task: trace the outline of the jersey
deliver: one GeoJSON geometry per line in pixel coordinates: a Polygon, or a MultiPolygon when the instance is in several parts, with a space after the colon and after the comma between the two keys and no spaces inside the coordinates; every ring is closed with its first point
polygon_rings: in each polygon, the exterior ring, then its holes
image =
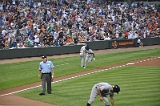
{"type": "Polygon", "coordinates": [[[39,67],[39,71],[40,69],[42,73],[50,73],[52,68],[54,68],[54,66],[52,62],[47,60],[44,64],[43,60],[41,63],[40,61],[39,67]]]}
{"type": "Polygon", "coordinates": [[[111,91],[112,86],[109,84],[105,82],[102,82],[95,85],[97,86],[95,87],[100,88],[101,92],[103,97],[107,95],[110,95],[110,98],[113,98],[114,94],[115,93],[111,91]]]}
{"type": "Polygon", "coordinates": [[[94,52],[90,49],[85,51],[89,54],[93,54],[94,52]]]}
{"type": "Polygon", "coordinates": [[[85,49],[86,51],[85,46],[82,46],[80,50],[80,53],[85,53],[85,49]]]}
{"type": "Polygon", "coordinates": [[[80,56],[84,56],[84,55],[86,52],[85,46],[82,46],[80,50],[80,56]]]}

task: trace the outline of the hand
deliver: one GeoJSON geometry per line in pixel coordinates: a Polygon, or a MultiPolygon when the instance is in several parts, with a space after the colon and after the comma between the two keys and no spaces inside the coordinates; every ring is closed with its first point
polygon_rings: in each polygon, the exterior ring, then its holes
{"type": "Polygon", "coordinates": [[[52,78],[51,80],[53,83],[54,78],[52,78]]]}
{"type": "Polygon", "coordinates": [[[54,79],[53,74],[51,79],[52,83],[54,79]]]}
{"type": "Polygon", "coordinates": [[[40,75],[38,73],[38,78],[40,78],[40,75]]]}
{"type": "Polygon", "coordinates": [[[100,100],[103,101],[103,99],[104,98],[100,97],[100,100]]]}

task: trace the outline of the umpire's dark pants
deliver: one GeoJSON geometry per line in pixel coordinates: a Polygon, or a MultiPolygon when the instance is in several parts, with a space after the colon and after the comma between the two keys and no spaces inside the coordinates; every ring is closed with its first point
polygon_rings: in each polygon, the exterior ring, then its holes
{"type": "Polygon", "coordinates": [[[50,93],[51,93],[52,89],[51,88],[51,73],[42,73],[42,92],[40,93],[45,93],[46,91],[46,82],[47,84],[47,92],[50,93]]]}

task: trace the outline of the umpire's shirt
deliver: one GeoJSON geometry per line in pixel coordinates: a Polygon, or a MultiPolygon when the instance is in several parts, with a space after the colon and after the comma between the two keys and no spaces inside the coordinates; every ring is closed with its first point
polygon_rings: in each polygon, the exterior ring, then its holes
{"type": "Polygon", "coordinates": [[[41,69],[41,73],[51,73],[52,69],[53,67],[54,69],[54,66],[52,62],[47,60],[46,62],[42,62],[44,61],[40,62],[39,69],[40,71],[41,69]]]}

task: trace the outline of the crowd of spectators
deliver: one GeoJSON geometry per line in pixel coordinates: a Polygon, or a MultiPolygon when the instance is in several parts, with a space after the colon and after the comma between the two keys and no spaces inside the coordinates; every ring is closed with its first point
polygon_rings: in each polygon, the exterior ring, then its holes
{"type": "Polygon", "coordinates": [[[130,5],[118,2],[113,2],[110,0],[5,0],[1,0],[0,5],[0,49],[16,48],[39,47],[57,46],[74,45],[78,44],[80,42],[88,42],[100,40],[123,39],[134,39],[139,37],[144,38],[151,38],[160,36],[160,10],[153,4],[146,4],[142,2],[133,3],[130,5]]]}

